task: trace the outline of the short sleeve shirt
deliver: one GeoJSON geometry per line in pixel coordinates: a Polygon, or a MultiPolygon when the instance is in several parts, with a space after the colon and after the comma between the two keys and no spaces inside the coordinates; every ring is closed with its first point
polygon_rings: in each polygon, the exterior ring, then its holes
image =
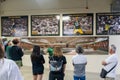
{"type": "MultiPolygon", "coordinates": [[[[117,54],[113,54],[109,56],[109,57],[104,61],[108,64],[103,68],[108,71],[118,63],[118,59],[117,54]]],[[[116,74],[115,72],[116,68],[116,67],[106,75],[108,76],[106,77],[110,77],[115,78],[116,74]]]]}
{"type": "Polygon", "coordinates": [[[51,57],[49,60],[49,64],[51,59],[52,60],[53,57],[55,59],[53,60],[59,61],[60,59],[63,60],[62,71],[61,73],[63,73],[63,69],[64,71],[63,66],[65,64],[67,64],[66,57],[64,56],[59,56],[61,57],[55,56],[51,57]]]}
{"type": "Polygon", "coordinates": [[[23,80],[22,76],[21,75],[20,71],[18,67],[14,61],[6,59],[0,59],[0,80],[23,80]]]}

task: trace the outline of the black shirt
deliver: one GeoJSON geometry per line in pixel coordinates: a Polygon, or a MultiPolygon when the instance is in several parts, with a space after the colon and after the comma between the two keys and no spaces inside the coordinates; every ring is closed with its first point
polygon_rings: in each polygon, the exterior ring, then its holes
{"type": "MultiPolygon", "coordinates": [[[[53,59],[57,61],[62,60],[63,62],[62,69],[61,73],[60,71],[59,74],[62,73],[64,73],[64,69],[63,66],[67,63],[66,58],[65,56],[59,56],[61,57],[55,56],[53,56],[49,58],[49,64],[51,59],[52,61],[53,59]]],[[[53,73],[55,72],[50,72],[53,73]]]]}
{"type": "Polygon", "coordinates": [[[45,62],[43,55],[40,55],[38,56],[34,59],[31,58],[32,66],[33,75],[34,74],[43,74],[44,70],[44,66],[43,65],[45,62]]]}
{"type": "Polygon", "coordinates": [[[12,46],[9,51],[10,58],[15,61],[20,60],[22,60],[22,57],[24,54],[22,50],[19,46],[12,46]]]}

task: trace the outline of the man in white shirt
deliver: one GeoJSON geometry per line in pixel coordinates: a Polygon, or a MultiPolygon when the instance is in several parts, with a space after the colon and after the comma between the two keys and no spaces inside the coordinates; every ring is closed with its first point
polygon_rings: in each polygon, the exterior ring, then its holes
{"type": "Polygon", "coordinates": [[[0,80],[23,80],[20,72],[18,67],[14,61],[6,59],[0,59],[0,80]]]}
{"type": "Polygon", "coordinates": [[[77,54],[76,55],[72,57],[72,63],[74,67],[74,77],[73,75],[74,79],[75,80],[86,80],[85,69],[87,63],[87,59],[83,54],[84,51],[82,47],[81,46],[77,46],[76,49],[77,54]]]}
{"type": "MultiPolygon", "coordinates": [[[[108,71],[116,65],[117,65],[118,61],[118,57],[116,53],[115,54],[116,50],[116,46],[112,44],[110,48],[110,52],[109,50],[110,56],[103,61],[102,60],[102,65],[104,65],[104,69],[107,71],[108,71]]],[[[106,76],[105,80],[115,80],[116,74],[116,67],[110,71],[106,76]]]]}

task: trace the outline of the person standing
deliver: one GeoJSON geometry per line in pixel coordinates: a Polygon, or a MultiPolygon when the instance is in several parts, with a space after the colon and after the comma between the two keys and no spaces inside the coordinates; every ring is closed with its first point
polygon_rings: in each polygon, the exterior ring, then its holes
{"type": "Polygon", "coordinates": [[[87,62],[87,59],[83,54],[84,51],[82,47],[78,45],[76,48],[76,52],[77,54],[76,55],[72,57],[72,62],[74,69],[74,77],[73,75],[74,80],[86,80],[86,77],[85,70],[87,62]]]}
{"type": "Polygon", "coordinates": [[[4,53],[4,47],[0,42],[0,80],[23,80],[23,78],[19,69],[15,62],[11,60],[4,58],[5,53],[4,55],[5,51],[4,53]]]}
{"type": "Polygon", "coordinates": [[[44,66],[43,65],[45,62],[44,58],[42,54],[41,52],[40,54],[40,47],[36,45],[33,47],[33,50],[31,56],[32,67],[33,75],[33,80],[42,80],[43,75],[44,71],[44,66]]]}
{"type": "MultiPolygon", "coordinates": [[[[66,58],[63,54],[61,48],[62,47],[54,47],[54,52],[52,57],[50,59],[49,57],[49,65],[50,69],[49,76],[49,80],[64,80],[64,76],[65,74],[64,71],[65,73],[66,63],[67,63],[66,58]],[[53,61],[59,62],[60,60],[61,64],[59,64],[60,68],[60,70],[58,71],[52,71],[51,67],[51,63],[50,62],[53,61]]],[[[55,66],[55,68],[56,68],[56,67],[55,66]]]]}
{"type": "Polygon", "coordinates": [[[104,66],[104,68],[106,71],[109,71],[111,68],[113,68],[112,70],[106,75],[106,78],[104,80],[115,80],[115,77],[116,77],[116,67],[113,66],[117,65],[118,62],[118,57],[116,53],[116,46],[113,44],[110,46],[109,54],[111,55],[103,61],[102,61],[102,64],[104,66]],[[113,68],[114,67],[114,68],[113,68]]]}
{"type": "Polygon", "coordinates": [[[6,58],[10,59],[9,51],[11,47],[12,43],[11,44],[11,40],[10,40],[6,43],[5,48],[6,58]]]}
{"type": "Polygon", "coordinates": [[[18,38],[16,38],[12,40],[13,46],[9,49],[9,53],[10,59],[13,59],[11,60],[15,61],[19,68],[23,66],[22,61],[22,57],[24,54],[21,47],[20,46],[20,42],[18,38]]]}

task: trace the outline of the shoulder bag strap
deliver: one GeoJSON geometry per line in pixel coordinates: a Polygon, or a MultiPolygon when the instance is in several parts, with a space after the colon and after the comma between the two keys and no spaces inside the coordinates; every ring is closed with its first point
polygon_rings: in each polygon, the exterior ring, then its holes
{"type": "Polygon", "coordinates": [[[117,63],[116,62],[115,66],[112,67],[108,72],[108,73],[114,69],[116,67],[117,63]]]}

